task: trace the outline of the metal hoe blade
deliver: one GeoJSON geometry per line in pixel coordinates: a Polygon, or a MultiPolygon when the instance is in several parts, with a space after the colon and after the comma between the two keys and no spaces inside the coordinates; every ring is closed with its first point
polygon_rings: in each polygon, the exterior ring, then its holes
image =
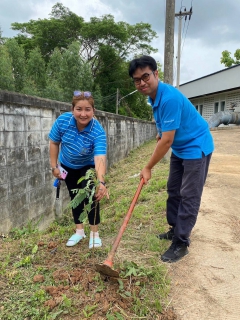
{"type": "Polygon", "coordinates": [[[118,278],[119,276],[119,272],[117,272],[117,271],[113,269],[109,266],[103,263],[101,264],[97,264],[96,266],[96,270],[101,274],[109,277],[113,277],[118,278]]]}

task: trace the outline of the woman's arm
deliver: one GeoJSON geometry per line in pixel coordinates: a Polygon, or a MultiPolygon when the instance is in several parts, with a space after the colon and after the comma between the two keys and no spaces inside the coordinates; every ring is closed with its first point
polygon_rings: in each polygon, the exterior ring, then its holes
{"type": "Polygon", "coordinates": [[[101,155],[99,156],[94,156],[95,169],[96,171],[97,178],[100,182],[99,186],[97,189],[96,196],[96,200],[99,201],[105,196],[108,198],[109,198],[108,192],[105,184],[105,179],[104,179],[106,172],[106,157],[105,155],[101,155]]]}
{"type": "Polygon", "coordinates": [[[52,171],[53,175],[57,178],[61,177],[60,176],[60,171],[57,167],[58,157],[59,151],[59,147],[60,143],[54,142],[51,139],[50,141],[50,164],[51,168],[57,168],[53,170],[52,171]]]}

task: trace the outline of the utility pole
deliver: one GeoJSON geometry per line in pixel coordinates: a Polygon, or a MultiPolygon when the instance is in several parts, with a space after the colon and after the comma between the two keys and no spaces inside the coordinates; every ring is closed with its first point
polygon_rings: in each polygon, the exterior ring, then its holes
{"type": "Polygon", "coordinates": [[[165,39],[164,60],[164,82],[166,83],[173,84],[173,68],[174,48],[174,30],[175,10],[175,0],[166,0],[166,9],[165,30],[165,39]]]}
{"type": "Polygon", "coordinates": [[[175,17],[178,17],[179,21],[178,34],[178,46],[177,63],[177,75],[176,86],[179,90],[180,80],[180,69],[181,51],[181,40],[182,24],[182,20],[184,15],[185,17],[185,22],[187,18],[188,15],[190,21],[192,13],[192,7],[191,7],[189,12],[186,11],[186,8],[184,12],[181,12],[181,11],[177,14],[175,14],[175,17]]]}

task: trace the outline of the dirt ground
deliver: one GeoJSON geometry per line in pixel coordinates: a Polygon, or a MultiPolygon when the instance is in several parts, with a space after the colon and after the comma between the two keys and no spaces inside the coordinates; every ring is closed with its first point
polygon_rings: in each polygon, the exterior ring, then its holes
{"type": "MultiPolygon", "coordinates": [[[[173,264],[166,264],[169,269],[169,274],[172,280],[172,288],[169,303],[161,315],[152,314],[146,319],[163,320],[240,320],[240,183],[240,129],[231,127],[227,129],[220,129],[212,131],[215,143],[215,150],[213,154],[208,177],[204,190],[198,219],[191,236],[191,244],[188,255],[178,262],[173,264]]],[[[96,257],[89,257],[82,267],[79,263],[79,247],[74,247],[69,251],[64,242],[43,240],[38,243],[38,255],[42,253],[44,258],[34,267],[42,270],[41,274],[36,274],[32,282],[41,283],[41,288],[50,294],[50,299],[44,303],[54,313],[63,302],[64,295],[73,301],[78,301],[78,308],[88,313],[87,318],[94,320],[103,320],[107,319],[106,315],[110,307],[112,312],[124,314],[126,319],[137,319],[131,313],[132,296],[139,296],[140,287],[135,284],[138,279],[123,279],[121,291],[117,281],[105,281],[105,289],[100,288],[95,267],[96,257]],[[55,285],[47,286],[45,282],[48,272],[54,268],[52,276],[55,285]],[[94,315],[90,317],[94,300],[94,315]],[[123,294],[125,292],[131,292],[130,297],[123,294]]],[[[9,288],[6,279],[0,277],[1,299],[8,299],[9,288]]],[[[60,318],[66,320],[80,319],[78,314],[60,318]]],[[[7,246],[12,244],[6,241],[6,248],[1,250],[10,250],[7,246]]],[[[82,245],[87,248],[87,240],[84,239],[82,245]]],[[[82,252],[83,257],[87,255],[88,249],[82,252]]],[[[100,252],[99,261],[103,259],[100,252]]]]}
{"type": "Polygon", "coordinates": [[[213,154],[210,166],[209,173],[203,194],[201,206],[197,222],[193,230],[191,237],[191,245],[189,249],[189,253],[185,258],[178,262],[169,266],[173,284],[170,306],[173,306],[179,320],[235,320],[240,319],[240,129],[229,127],[228,129],[222,128],[212,131],[212,133],[215,143],[215,150],[213,154]]]}

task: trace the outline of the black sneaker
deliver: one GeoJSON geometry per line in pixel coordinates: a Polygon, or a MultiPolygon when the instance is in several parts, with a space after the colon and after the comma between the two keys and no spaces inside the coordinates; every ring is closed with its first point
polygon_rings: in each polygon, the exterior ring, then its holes
{"type": "Polygon", "coordinates": [[[160,240],[166,239],[167,240],[172,240],[174,235],[174,229],[172,228],[170,228],[168,232],[160,234],[157,236],[160,240]]]}
{"type": "Polygon", "coordinates": [[[162,255],[161,256],[161,260],[164,262],[168,262],[170,263],[175,262],[179,260],[183,257],[189,253],[186,243],[174,241],[166,252],[162,255]]]}

